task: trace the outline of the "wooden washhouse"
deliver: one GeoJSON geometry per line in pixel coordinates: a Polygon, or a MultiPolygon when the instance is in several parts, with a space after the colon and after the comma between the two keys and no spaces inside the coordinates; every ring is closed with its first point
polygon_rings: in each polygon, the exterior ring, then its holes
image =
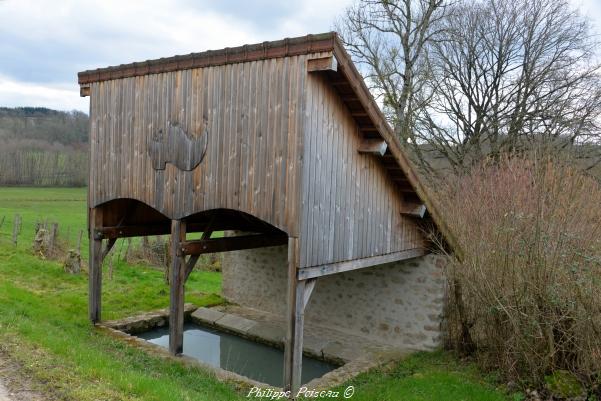
{"type": "Polygon", "coordinates": [[[90,245],[89,282],[89,317],[93,323],[101,321],[101,294],[102,260],[118,238],[171,234],[170,301],[170,350],[174,355],[182,352],[184,315],[184,285],[200,254],[288,244],[288,276],[287,297],[288,306],[284,377],[287,389],[296,390],[300,386],[303,333],[303,310],[319,277],[419,256],[428,252],[429,242],[421,227],[429,223],[444,234],[448,233],[395,136],[335,33],[325,33],[79,72],[81,95],[90,97],[90,169],[88,198],[90,245]],[[226,229],[242,235],[213,238],[210,234],[226,229]],[[201,239],[188,239],[187,233],[202,232],[201,239]]]}

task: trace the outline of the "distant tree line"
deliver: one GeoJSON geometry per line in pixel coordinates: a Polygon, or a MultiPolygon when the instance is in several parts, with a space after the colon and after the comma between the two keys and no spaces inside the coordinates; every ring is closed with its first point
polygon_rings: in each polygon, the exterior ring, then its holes
{"type": "Polygon", "coordinates": [[[59,186],[85,186],[87,181],[88,151],[88,128],[89,120],[86,114],[78,111],[66,112],[42,108],[24,107],[22,108],[0,108],[0,185],[59,186]]]}

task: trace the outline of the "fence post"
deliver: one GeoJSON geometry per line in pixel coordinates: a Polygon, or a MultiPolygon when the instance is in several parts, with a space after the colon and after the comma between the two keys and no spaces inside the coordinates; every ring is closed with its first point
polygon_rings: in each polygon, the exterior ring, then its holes
{"type": "Polygon", "coordinates": [[[81,246],[82,240],[83,230],[80,229],[79,234],[79,236],[77,246],[77,250],[79,255],[81,255],[81,246]]]}
{"type": "Polygon", "coordinates": [[[53,255],[54,253],[54,249],[58,232],[58,223],[52,223],[51,228],[49,246],[49,255],[53,255]]]}
{"type": "Polygon", "coordinates": [[[66,232],[65,239],[64,243],[65,242],[67,249],[70,247],[70,226],[68,226],[66,232]]]}
{"type": "Polygon", "coordinates": [[[16,247],[18,242],[18,236],[20,232],[20,226],[21,222],[20,215],[16,214],[14,218],[12,238],[14,246],[16,247]]]}

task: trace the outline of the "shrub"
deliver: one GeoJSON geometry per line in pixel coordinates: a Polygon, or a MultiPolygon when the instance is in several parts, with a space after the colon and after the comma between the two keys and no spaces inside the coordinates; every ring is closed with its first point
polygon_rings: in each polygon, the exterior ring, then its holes
{"type": "Polygon", "coordinates": [[[601,370],[601,187],[598,182],[563,163],[551,160],[530,160],[518,157],[508,157],[503,160],[478,166],[468,175],[447,180],[441,187],[441,200],[446,207],[445,214],[462,250],[461,259],[455,258],[448,270],[449,295],[448,314],[449,345],[465,352],[472,353],[486,366],[500,370],[508,379],[542,385],[546,374],[559,370],[569,371],[584,381],[593,381],[601,370]]]}

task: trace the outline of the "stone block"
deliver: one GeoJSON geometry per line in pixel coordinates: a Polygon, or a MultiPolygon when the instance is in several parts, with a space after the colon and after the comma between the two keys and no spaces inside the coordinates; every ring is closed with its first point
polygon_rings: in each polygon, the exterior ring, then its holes
{"type": "Polygon", "coordinates": [[[257,322],[256,324],[250,327],[247,331],[247,336],[254,338],[276,345],[283,346],[286,334],[285,329],[279,326],[267,323],[257,322]]]}
{"type": "Polygon", "coordinates": [[[323,354],[322,350],[330,343],[330,341],[317,336],[306,335],[303,339],[303,350],[308,353],[317,356],[322,356],[323,354]]]}
{"type": "Polygon", "coordinates": [[[257,322],[250,320],[240,316],[229,314],[224,314],[224,316],[219,319],[215,321],[215,325],[222,328],[233,332],[240,333],[246,335],[250,329],[254,326],[258,324],[257,322]]]}
{"type": "Polygon", "coordinates": [[[358,359],[362,356],[364,352],[358,349],[352,349],[338,342],[331,342],[323,347],[322,352],[324,358],[329,360],[336,361],[340,363],[347,363],[354,360],[358,359]]]}
{"type": "Polygon", "coordinates": [[[214,325],[216,321],[224,317],[226,314],[217,310],[208,308],[200,307],[190,315],[195,322],[211,325],[214,325]]]}

